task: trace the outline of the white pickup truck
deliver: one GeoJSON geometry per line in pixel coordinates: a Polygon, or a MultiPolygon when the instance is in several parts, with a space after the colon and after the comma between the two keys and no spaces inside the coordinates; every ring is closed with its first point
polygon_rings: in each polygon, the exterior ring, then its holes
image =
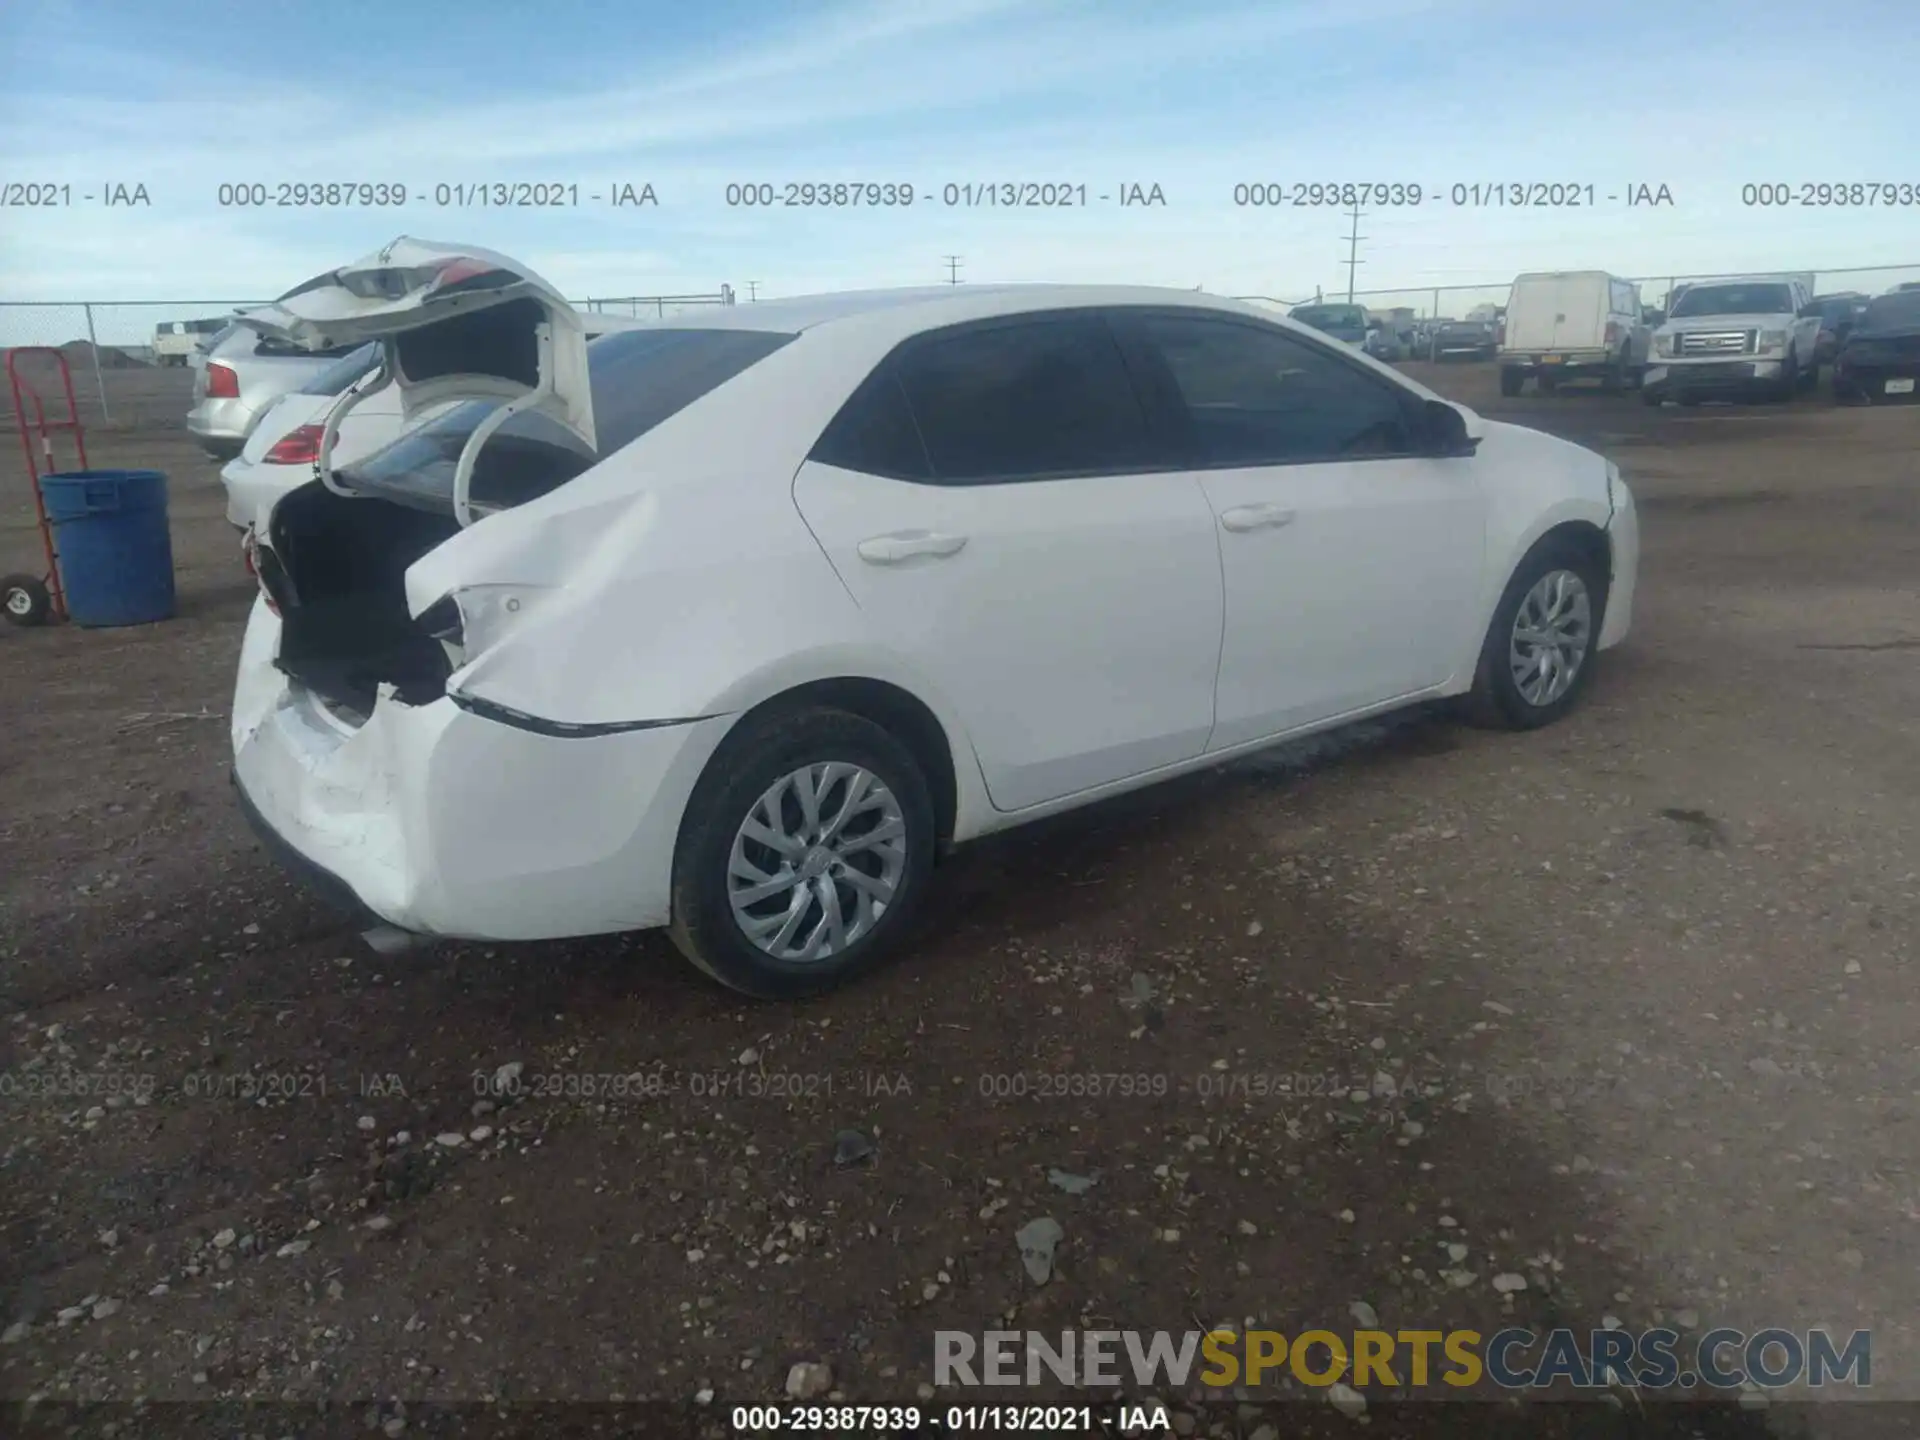
{"type": "Polygon", "coordinates": [[[1672,399],[1685,407],[1709,398],[1740,398],[1758,391],[1781,401],[1818,383],[1820,316],[1813,303],[1812,285],[1805,277],[1758,276],[1691,283],[1677,296],[1665,320],[1654,333],[1651,360],[1643,381],[1643,397],[1650,406],[1672,399]]]}

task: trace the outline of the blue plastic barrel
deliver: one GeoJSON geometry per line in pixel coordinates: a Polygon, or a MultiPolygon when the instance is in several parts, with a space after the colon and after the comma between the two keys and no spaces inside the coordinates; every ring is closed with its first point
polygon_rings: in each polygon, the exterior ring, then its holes
{"type": "Polygon", "coordinates": [[[54,528],[61,578],[70,619],[84,627],[109,627],[151,623],[171,618],[175,610],[175,588],[168,514],[167,476],[153,470],[91,470],[44,475],[40,483],[48,516],[54,528]]]}

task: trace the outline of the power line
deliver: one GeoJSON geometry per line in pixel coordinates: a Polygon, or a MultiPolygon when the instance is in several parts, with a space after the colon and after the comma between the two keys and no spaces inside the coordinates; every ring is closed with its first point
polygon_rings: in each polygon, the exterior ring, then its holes
{"type": "Polygon", "coordinates": [[[956,255],[946,255],[943,263],[948,267],[948,283],[954,285],[961,283],[958,274],[959,269],[963,261],[963,257],[956,255]]]}
{"type": "Polygon", "coordinates": [[[1353,303],[1355,294],[1355,277],[1358,264],[1365,263],[1357,258],[1357,247],[1359,242],[1366,238],[1358,233],[1358,224],[1363,214],[1356,200],[1350,215],[1352,226],[1348,237],[1349,255],[1346,264],[1348,271],[1348,303],[1353,303]]]}

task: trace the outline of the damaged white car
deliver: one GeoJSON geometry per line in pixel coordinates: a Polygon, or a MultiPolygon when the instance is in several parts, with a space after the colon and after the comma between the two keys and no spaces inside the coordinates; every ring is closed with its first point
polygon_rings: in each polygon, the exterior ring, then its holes
{"type": "Polygon", "coordinates": [[[233,715],[236,783],[251,819],[292,863],[389,925],[422,935],[518,941],[666,926],[687,956],[724,983],[759,997],[798,996],[849,978],[899,946],[945,847],[1361,716],[1450,695],[1488,722],[1529,728],[1565,714],[1629,626],[1639,546],[1633,498],[1605,458],[1537,432],[1485,421],[1334,341],[1250,306],[1184,291],[1044,286],[878,292],[756,304],[586,340],[579,314],[528,269],[497,253],[402,239],[367,260],[306,283],[250,322],[311,348],[376,341],[409,427],[393,444],[334,468],[339,406],[322,423],[316,479],[275,503],[254,546],[261,589],[241,654],[233,715]]]}

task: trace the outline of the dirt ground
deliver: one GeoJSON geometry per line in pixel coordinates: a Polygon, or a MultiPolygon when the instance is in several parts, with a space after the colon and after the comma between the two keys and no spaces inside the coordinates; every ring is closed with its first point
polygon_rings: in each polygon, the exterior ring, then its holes
{"type": "MultiPolygon", "coordinates": [[[[834,1392],[860,1402],[1010,1398],[930,1389],[935,1330],[1351,1326],[1360,1300],[1390,1329],[1532,1325],[1873,1329],[1873,1397],[1920,1402],[1920,836],[1920,409],[1743,406],[1648,410],[1636,396],[1498,400],[1488,366],[1412,370],[1490,416],[1541,425],[1615,457],[1640,496],[1645,551],[1634,633],[1566,724],[1528,736],[1471,732],[1423,714],[1365,726],[982,844],[945,865],[924,947],[859,988],[804,1006],[749,1006],[697,978],[658,936],[378,956],[257,848],[229,795],[224,709],[252,590],[211,469],[175,431],[101,435],[93,463],[157,466],[171,473],[180,617],[141,630],[0,629],[0,1316],[0,1396],[46,1418],[71,1401],[152,1401],[150,1424],[174,1401],[240,1403],[269,1437],[330,1399],[355,1433],[426,1433],[538,1403],[657,1400],[660,1432],[719,1425],[734,1404],[777,1401],[796,1361],[830,1365],[834,1392]],[[1063,1228],[1051,1283],[1026,1277],[1013,1235],[1039,1216],[1063,1228]],[[1129,1094],[1060,1095],[1047,1076],[1145,1076],[1129,1094]],[[491,1094],[504,1065],[540,1094],[491,1094]],[[1050,1171],[1096,1180],[1068,1194],[1050,1171]]],[[[1891,1405],[1697,1404],[1648,1420],[1630,1395],[1620,1411],[1533,1404],[1512,1434],[1914,1434],[1920,1411],[1891,1405]]],[[[1167,1397],[1217,1434],[1480,1434],[1513,1415],[1510,1402],[1373,1392],[1369,1432],[1290,1380],[1276,1421],[1199,1392],[1167,1397]]],[[[0,449],[0,569],[33,559],[17,451],[0,449]]]]}

